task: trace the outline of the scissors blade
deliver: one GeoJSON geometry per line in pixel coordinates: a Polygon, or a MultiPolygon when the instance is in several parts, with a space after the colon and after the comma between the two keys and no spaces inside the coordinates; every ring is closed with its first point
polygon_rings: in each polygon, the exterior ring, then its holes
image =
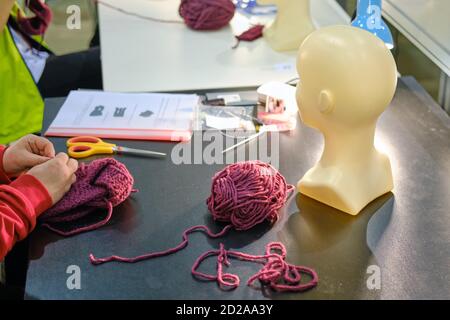
{"type": "Polygon", "coordinates": [[[162,153],[153,151],[137,149],[130,148],[124,147],[116,147],[115,150],[117,153],[128,154],[137,155],[154,158],[164,158],[168,155],[166,153],[162,153]]]}

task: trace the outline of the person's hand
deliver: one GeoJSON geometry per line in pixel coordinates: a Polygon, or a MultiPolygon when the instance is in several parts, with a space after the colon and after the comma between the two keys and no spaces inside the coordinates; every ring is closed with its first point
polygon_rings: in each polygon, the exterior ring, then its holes
{"type": "Polygon", "coordinates": [[[12,177],[16,177],[25,171],[35,166],[43,163],[56,156],[53,144],[48,140],[44,138],[29,134],[23,137],[10,145],[6,150],[3,157],[3,168],[6,174],[12,177]]]}
{"type": "Polygon", "coordinates": [[[36,166],[29,170],[27,174],[31,175],[38,179],[46,188],[52,198],[53,204],[57,203],[70,189],[71,185],[76,181],[75,173],[78,167],[78,162],[73,159],[69,159],[68,155],[64,153],[59,153],[56,157],[46,162],[36,166]]]}

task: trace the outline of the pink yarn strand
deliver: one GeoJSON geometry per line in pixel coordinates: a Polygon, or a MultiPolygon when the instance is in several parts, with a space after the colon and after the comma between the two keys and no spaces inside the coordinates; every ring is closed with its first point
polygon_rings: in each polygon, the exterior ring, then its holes
{"type": "Polygon", "coordinates": [[[48,223],[44,223],[41,225],[56,233],[62,236],[66,237],[75,235],[80,233],[97,229],[107,224],[110,220],[112,216],[113,212],[113,206],[111,202],[106,200],[105,201],[107,204],[107,208],[108,212],[106,217],[102,220],[96,223],[82,227],[74,229],[70,231],[64,231],[54,227],[50,224],[48,223]]]}
{"type": "Polygon", "coordinates": [[[239,260],[263,264],[263,268],[248,279],[247,285],[252,286],[256,280],[260,281],[262,285],[267,285],[273,290],[279,292],[299,292],[308,290],[316,286],[319,279],[317,273],[311,268],[289,264],[285,261],[286,255],[286,250],[283,244],[278,242],[271,242],[266,247],[266,254],[261,256],[242,253],[237,251],[225,250],[223,244],[220,244],[220,249],[207,251],[198,258],[194,263],[191,270],[192,275],[197,278],[210,281],[216,281],[222,289],[232,290],[240,286],[240,279],[237,275],[223,272],[224,266],[229,267],[230,265],[229,258],[234,258],[239,260]],[[202,262],[212,256],[217,256],[217,268],[216,275],[207,274],[199,271],[198,270],[202,262]],[[301,283],[302,277],[302,273],[307,274],[312,278],[308,283],[301,283]],[[272,252],[273,249],[281,250],[281,254],[272,252]]]}
{"type": "Polygon", "coordinates": [[[142,19],[160,23],[178,23],[182,24],[183,22],[184,21],[176,20],[162,19],[154,17],[144,15],[134,12],[128,11],[119,7],[117,7],[105,1],[99,0],[93,0],[94,3],[97,3],[104,6],[121,13],[125,15],[131,16],[142,19]]]}
{"type": "Polygon", "coordinates": [[[179,251],[183,249],[187,246],[189,242],[188,235],[191,233],[200,231],[205,233],[208,237],[213,238],[217,238],[221,237],[227,233],[232,227],[231,225],[227,225],[221,231],[217,233],[213,233],[208,227],[204,226],[194,226],[184,231],[182,237],[182,241],[175,247],[162,251],[150,253],[130,258],[113,255],[109,257],[105,258],[97,258],[92,254],[89,255],[92,264],[97,265],[105,263],[114,261],[128,263],[135,263],[141,261],[155,258],[170,255],[179,251]]]}

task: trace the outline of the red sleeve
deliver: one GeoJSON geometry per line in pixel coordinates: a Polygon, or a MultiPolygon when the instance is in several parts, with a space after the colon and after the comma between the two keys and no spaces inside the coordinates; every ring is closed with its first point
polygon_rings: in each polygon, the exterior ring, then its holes
{"type": "Polygon", "coordinates": [[[47,190],[38,179],[30,175],[24,174],[16,180],[8,185],[0,185],[0,261],[2,261],[6,255],[11,249],[17,241],[24,239],[34,228],[36,224],[36,220],[38,216],[52,205],[52,200],[47,190]]]}
{"type": "Polygon", "coordinates": [[[6,149],[4,146],[0,145],[0,184],[9,184],[11,181],[5,172],[3,166],[3,156],[6,149]]]}

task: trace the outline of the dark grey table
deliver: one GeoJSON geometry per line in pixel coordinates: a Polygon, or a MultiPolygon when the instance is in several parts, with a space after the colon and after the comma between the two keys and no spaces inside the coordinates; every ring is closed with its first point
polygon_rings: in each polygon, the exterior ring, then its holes
{"type": "MultiPolygon", "coordinates": [[[[225,165],[174,165],[170,159],[155,160],[118,156],[136,178],[136,187],[141,191],[115,210],[112,222],[99,230],[68,238],[62,238],[40,228],[36,228],[31,237],[26,294],[28,299],[310,299],[409,299],[450,299],[450,119],[412,78],[403,78],[399,83],[394,101],[379,122],[377,139],[391,157],[396,190],[372,202],[360,215],[353,217],[297,194],[291,198],[278,223],[272,228],[262,225],[246,233],[234,231],[220,240],[211,240],[200,234],[192,235],[189,248],[173,256],[132,264],[113,263],[99,266],[91,265],[88,258],[89,252],[99,256],[114,254],[132,256],[173,246],[180,241],[182,230],[192,225],[205,223],[215,229],[220,230],[211,220],[204,200],[209,196],[211,177],[225,165]],[[190,268],[196,258],[205,251],[217,247],[221,241],[228,247],[251,253],[262,253],[266,244],[274,240],[283,242],[288,247],[288,260],[293,263],[310,266],[316,269],[320,278],[318,286],[308,292],[295,294],[280,294],[252,289],[245,285],[246,279],[258,270],[260,266],[234,261],[230,270],[241,277],[242,287],[230,292],[221,291],[215,283],[197,281],[191,277],[190,268]],[[81,290],[69,290],[65,284],[69,276],[66,272],[69,265],[79,266],[81,273],[81,290]],[[378,275],[377,268],[381,271],[381,289],[366,286],[378,275]]],[[[294,185],[319,157],[323,144],[320,134],[300,123],[293,134],[281,134],[280,139],[280,172],[294,185]]],[[[133,147],[155,149],[170,153],[175,144],[169,143],[127,141],[121,143],[133,147]]],[[[64,99],[51,99],[46,102],[45,128],[53,118],[64,99]]],[[[59,151],[63,151],[65,139],[52,139],[59,151]]],[[[211,259],[201,270],[213,272],[216,266],[211,259]]]]}

